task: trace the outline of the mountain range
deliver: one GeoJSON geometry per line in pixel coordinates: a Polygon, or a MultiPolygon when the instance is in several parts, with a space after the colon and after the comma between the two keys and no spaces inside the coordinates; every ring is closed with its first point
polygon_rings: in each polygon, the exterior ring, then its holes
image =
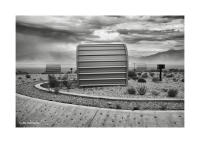
{"type": "Polygon", "coordinates": [[[130,56],[129,58],[131,62],[139,63],[154,64],[173,64],[184,65],[184,50],[182,49],[180,50],[170,50],[162,52],[158,52],[158,53],[147,56],[136,57],[130,56]]]}

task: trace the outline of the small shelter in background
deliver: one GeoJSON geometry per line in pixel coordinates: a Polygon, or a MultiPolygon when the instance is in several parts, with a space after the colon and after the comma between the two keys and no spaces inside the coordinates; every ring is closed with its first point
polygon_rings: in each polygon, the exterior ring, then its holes
{"type": "Polygon", "coordinates": [[[77,76],[78,84],[80,87],[91,86],[100,86],[127,85],[128,83],[128,54],[127,49],[125,44],[81,44],[77,46],[77,76]]]}
{"type": "Polygon", "coordinates": [[[46,64],[46,69],[45,73],[48,74],[60,74],[61,72],[61,65],[59,64],[46,64]]]}

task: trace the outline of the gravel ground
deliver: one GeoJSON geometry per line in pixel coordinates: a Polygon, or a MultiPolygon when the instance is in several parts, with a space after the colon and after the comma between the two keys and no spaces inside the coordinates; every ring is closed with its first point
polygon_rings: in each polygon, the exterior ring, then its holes
{"type": "MultiPolygon", "coordinates": [[[[147,87],[147,91],[145,95],[137,95],[139,94],[133,95],[128,93],[127,91],[128,87],[124,86],[120,86],[100,87],[96,87],[82,88],[78,88],[76,87],[72,89],[68,90],[66,88],[62,88],[62,90],[71,92],[75,93],[86,94],[96,96],[107,96],[111,97],[128,98],[170,98],[168,97],[167,96],[167,90],[173,88],[174,88],[178,89],[178,93],[176,97],[173,98],[183,99],[184,97],[184,82],[181,81],[182,78],[183,80],[183,74],[179,73],[174,73],[174,77],[173,76],[173,78],[168,78],[164,77],[162,82],[157,82],[159,83],[152,82],[152,78],[150,77],[146,78],[146,82],[147,81],[144,85],[147,87]],[[154,95],[153,96],[152,91],[156,91],[160,94],[156,95],[154,95]],[[175,78],[179,79],[178,81],[174,82],[173,79],[175,77],[175,78]]],[[[16,84],[16,85],[26,83],[30,83],[34,82],[47,80],[47,75],[39,74],[31,74],[31,78],[26,78],[25,75],[17,75],[16,84]]],[[[128,81],[128,85],[131,86],[136,87],[141,85],[142,84],[137,82],[137,81],[131,79],[128,81]]]]}
{"type": "MultiPolygon", "coordinates": [[[[34,85],[38,83],[45,82],[42,80],[41,82],[40,76],[36,75],[31,75],[31,79],[26,79],[26,77],[21,75],[21,79],[17,78],[16,89],[16,93],[17,93],[35,98],[43,99],[46,100],[59,102],[64,103],[81,105],[88,106],[93,106],[103,108],[113,108],[117,109],[136,110],[184,110],[184,101],[150,101],[146,100],[138,102],[137,100],[133,101],[125,100],[126,101],[121,100],[103,99],[96,98],[80,97],[75,96],[71,95],[56,94],[43,91],[40,90],[35,88],[34,85]],[[20,80],[24,80],[22,81],[20,83],[20,80]]],[[[41,75],[44,76],[45,79],[45,75],[41,75]]],[[[125,87],[120,87],[123,88],[125,87]]]]}
{"type": "MultiPolygon", "coordinates": [[[[178,73],[174,76],[179,80],[176,82],[173,81],[173,78],[168,78],[164,77],[162,82],[156,82],[158,83],[152,82],[152,77],[146,78],[146,80],[147,82],[141,85],[143,85],[145,85],[147,87],[147,91],[145,95],[137,95],[139,94],[133,95],[128,93],[127,91],[128,87],[124,86],[120,86],[102,87],[78,88],[70,89],[69,92],[71,92],[83,94],[87,94],[97,96],[109,96],[113,97],[132,98],[170,98],[168,97],[167,96],[167,90],[170,89],[174,88],[178,89],[178,92],[177,97],[174,98],[183,99],[184,97],[184,82],[180,81],[183,77],[183,75],[178,73]],[[160,94],[156,95],[153,95],[152,93],[153,91],[156,91],[160,94]]],[[[137,81],[130,79],[128,82],[128,86],[132,86],[136,88],[142,84],[137,82],[137,81]]]]}

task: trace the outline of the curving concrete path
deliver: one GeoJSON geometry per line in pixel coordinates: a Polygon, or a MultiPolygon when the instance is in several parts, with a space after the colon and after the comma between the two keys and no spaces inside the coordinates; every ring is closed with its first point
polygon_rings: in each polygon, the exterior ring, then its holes
{"type": "Polygon", "coordinates": [[[19,127],[184,127],[184,110],[178,111],[153,111],[143,110],[145,111],[137,110],[138,111],[123,110],[109,109],[93,107],[89,107],[77,105],[67,104],[33,98],[18,94],[16,94],[16,126],[19,127]]]}

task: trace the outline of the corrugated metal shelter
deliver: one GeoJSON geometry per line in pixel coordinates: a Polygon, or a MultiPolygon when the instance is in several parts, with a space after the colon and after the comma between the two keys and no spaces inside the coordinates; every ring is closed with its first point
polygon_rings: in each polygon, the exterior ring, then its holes
{"type": "Polygon", "coordinates": [[[49,74],[60,74],[61,72],[61,65],[59,64],[47,64],[46,67],[46,72],[44,73],[49,74]]]}
{"type": "Polygon", "coordinates": [[[127,49],[125,44],[81,44],[77,46],[77,74],[78,84],[80,87],[87,86],[101,86],[120,85],[127,85],[128,83],[128,54],[127,49]]]}

